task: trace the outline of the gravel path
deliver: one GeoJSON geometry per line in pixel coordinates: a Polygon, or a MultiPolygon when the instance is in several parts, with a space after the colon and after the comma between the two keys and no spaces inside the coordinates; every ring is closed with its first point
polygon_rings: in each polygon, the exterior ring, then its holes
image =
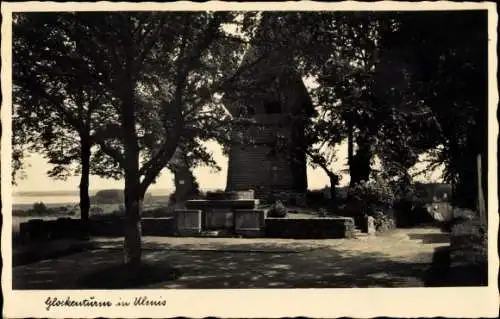
{"type": "MultiPolygon", "coordinates": [[[[449,245],[449,236],[434,228],[415,228],[413,229],[399,229],[384,235],[354,239],[308,240],[270,239],[184,238],[145,237],[143,259],[152,263],[167,263],[180,274],[177,279],[142,286],[139,288],[315,288],[368,287],[419,287],[424,285],[435,248],[449,245]]],[[[122,239],[97,238],[101,249],[76,254],[17,267],[13,271],[13,289],[70,289],[85,288],[85,283],[80,280],[90,272],[121,263],[123,256],[121,250],[122,239]]]]}

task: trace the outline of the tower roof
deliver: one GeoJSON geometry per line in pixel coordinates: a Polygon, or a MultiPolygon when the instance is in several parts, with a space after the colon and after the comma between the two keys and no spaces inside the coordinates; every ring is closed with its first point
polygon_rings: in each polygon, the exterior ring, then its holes
{"type": "Polygon", "coordinates": [[[266,102],[279,102],[288,106],[288,113],[295,113],[304,112],[308,116],[312,115],[314,109],[307,89],[300,75],[293,67],[293,57],[286,48],[272,45],[273,36],[266,36],[268,43],[264,44],[253,43],[248,49],[244,56],[239,68],[229,84],[229,89],[226,90],[223,100],[228,110],[235,116],[239,116],[239,111],[242,107],[255,106],[266,102]]]}

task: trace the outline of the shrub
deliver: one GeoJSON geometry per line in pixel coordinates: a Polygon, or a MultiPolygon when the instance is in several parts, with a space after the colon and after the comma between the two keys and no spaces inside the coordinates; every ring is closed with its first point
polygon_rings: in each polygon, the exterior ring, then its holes
{"type": "Polygon", "coordinates": [[[325,197],[325,191],[323,190],[309,190],[306,195],[307,197],[306,198],[308,206],[316,207],[325,206],[329,205],[330,201],[326,198],[325,197]]]}
{"type": "Polygon", "coordinates": [[[395,196],[392,187],[383,179],[378,176],[376,178],[367,182],[365,181],[355,185],[349,189],[348,193],[351,209],[354,208],[353,217],[357,224],[361,225],[364,223],[366,216],[370,216],[374,217],[376,230],[380,232],[386,231],[393,228],[395,224],[393,216],[393,209],[395,200],[395,196]]]}
{"type": "Polygon", "coordinates": [[[278,200],[272,205],[268,212],[268,216],[271,217],[276,217],[281,218],[286,216],[287,212],[286,208],[282,202],[278,200]]]}
{"type": "Polygon", "coordinates": [[[92,206],[90,209],[90,213],[95,214],[100,214],[104,213],[104,212],[103,208],[96,206],[92,206]]]}
{"type": "Polygon", "coordinates": [[[349,198],[362,209],[362,213],[364,214],[373,216],[376,211],[385,211],[392,208],[394,204],[394,194],[389,184],[382,179],[377,177],[376,179],[368,181],[369,182],[364,181],[351,187],[349,190],[349,198]]]}
{"type": "Polygon", "coordinates": [[[456,225],[465,224],[475,220],[477,221],[478,215],[476,212],[471,210],[457,207],[453,207],[451,213],[449,213],[449,218],[445,220],[440,221],[440,225],[443,231],[450,232],[456,225]]]}
{"type": "Polygon", "coordinates": [[[33,209],[32,209],[35,214],[40,215],[46,214],[50,213],[50,211],[47,207],[43,202],[37,202],[33,204],[33,209]]]}
{"type": "Polygon", "coordinates": [[[394,220],[389,214],[378,211],[376,212],[375,212],[373,216],[376,230],[378,232],[385,232],[394,228],[395,224],[394,220]]]}
{"type": "Polygon", "coordinates": [[[417,197],[427,202],[431,202],[437,199],[441,201],[450,199],[452,192],[451,185],[447,184],[433,183],[415,183],[414,185],[416,198],[417,197]]]}
{"type": "Polygon", "coordinates": [[[410,227],[415,226],[421,224],[425,224],[434,223],[435,221],[432,214],[429,213],[428,208],[428,204],[420,199],[416,198],[416,199],[404,201],[400,201],[395,204],[396,219],[399,227],[410,227]]]}

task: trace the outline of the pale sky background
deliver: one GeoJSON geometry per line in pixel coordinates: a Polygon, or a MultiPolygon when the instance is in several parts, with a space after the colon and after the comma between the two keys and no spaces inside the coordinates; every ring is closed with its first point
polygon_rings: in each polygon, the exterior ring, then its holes
{"type": "MultiPolygon", "coordinates": [[[[45,173],[51,168],[46,159],[38,154],[32,154],[26,161],[27,167],[25,170],[26,178],[22,180],[18,180],[18,185],[13,188],[14,192],[37,191],[77,191],[79,183],[79,176],[72,176],[65,181],[50,179],[45,173]]],[[[202,189],[225,189],[226,183],[228,159],[223,155],[221,146],[215,142],[208,142],[207,147],[212,153],[215,160],[222,169],[220,172],[213,172],[209,167],[202,167],[195,169],[194,173],[202,189]]],[[[308,165],[308,181],[309,189],[319,189],[329,184],[328,178],[322,169],[314,169],[308,165]]],[[[91,176],[90,181],[90,190],[109,189],[123,189],[124,185],[123,181],[117,181],[109,179],[104,179],[97,176],[91,176]]],[[[156,192],[167,189],[174,189],[173,176],[166,168],[158,179],[156,184],[151,185],[148,191],[156,192]]],[[[347,168],[347,146],[345,142],[337,147],[337,153],[338,161],[332,164],[332,168],[337,172],[347,168]]],[[[415,179],[416,181],[429,182],[441,182],[441,168],[429,174],[415,179]]],[[[348,174],[344,174],[340,182],[341,187],[349,184],[349,180],[348,174]]],[[[417,170],[424,166],[417,164],[415,168],[417,170]]]]}

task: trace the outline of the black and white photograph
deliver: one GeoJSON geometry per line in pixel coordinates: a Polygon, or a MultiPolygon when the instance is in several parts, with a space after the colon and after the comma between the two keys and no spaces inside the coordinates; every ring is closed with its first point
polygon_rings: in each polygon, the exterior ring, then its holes
{"type": "MultiPolygon", "coordinates": [[[[497,139],[496,28],[496,4],[471,4],[470,8],[445,9],[366,5],[364,9],[323,5],[325,9],[296,2],[296,9],[283,9],[278,5],[231,6],[171,9],[166,5],[157,8],[90,3],[89,11],[80,6],[38,10],[3,8],[2,43],[2,217],[3,290],[24,295],[36,290],[41,299],[29,306],[47,316],[87,310],[98,316],[103,308],[114,306],[143,314],[172,306],[160,293],[207,292],[233,292],[328,291],[380,291],[397,295],[412,288],[488,289],[496,285],[498,268],[496,246],[498,219],[496,143],[497,139]],[[107,301],[106,293],[116,297],[107,301]]],[[[498,309],[498,292],[484,301],[484,309],[498,309]]],[[[283,309],[285,299],[273,298],[283,309]]]]}

